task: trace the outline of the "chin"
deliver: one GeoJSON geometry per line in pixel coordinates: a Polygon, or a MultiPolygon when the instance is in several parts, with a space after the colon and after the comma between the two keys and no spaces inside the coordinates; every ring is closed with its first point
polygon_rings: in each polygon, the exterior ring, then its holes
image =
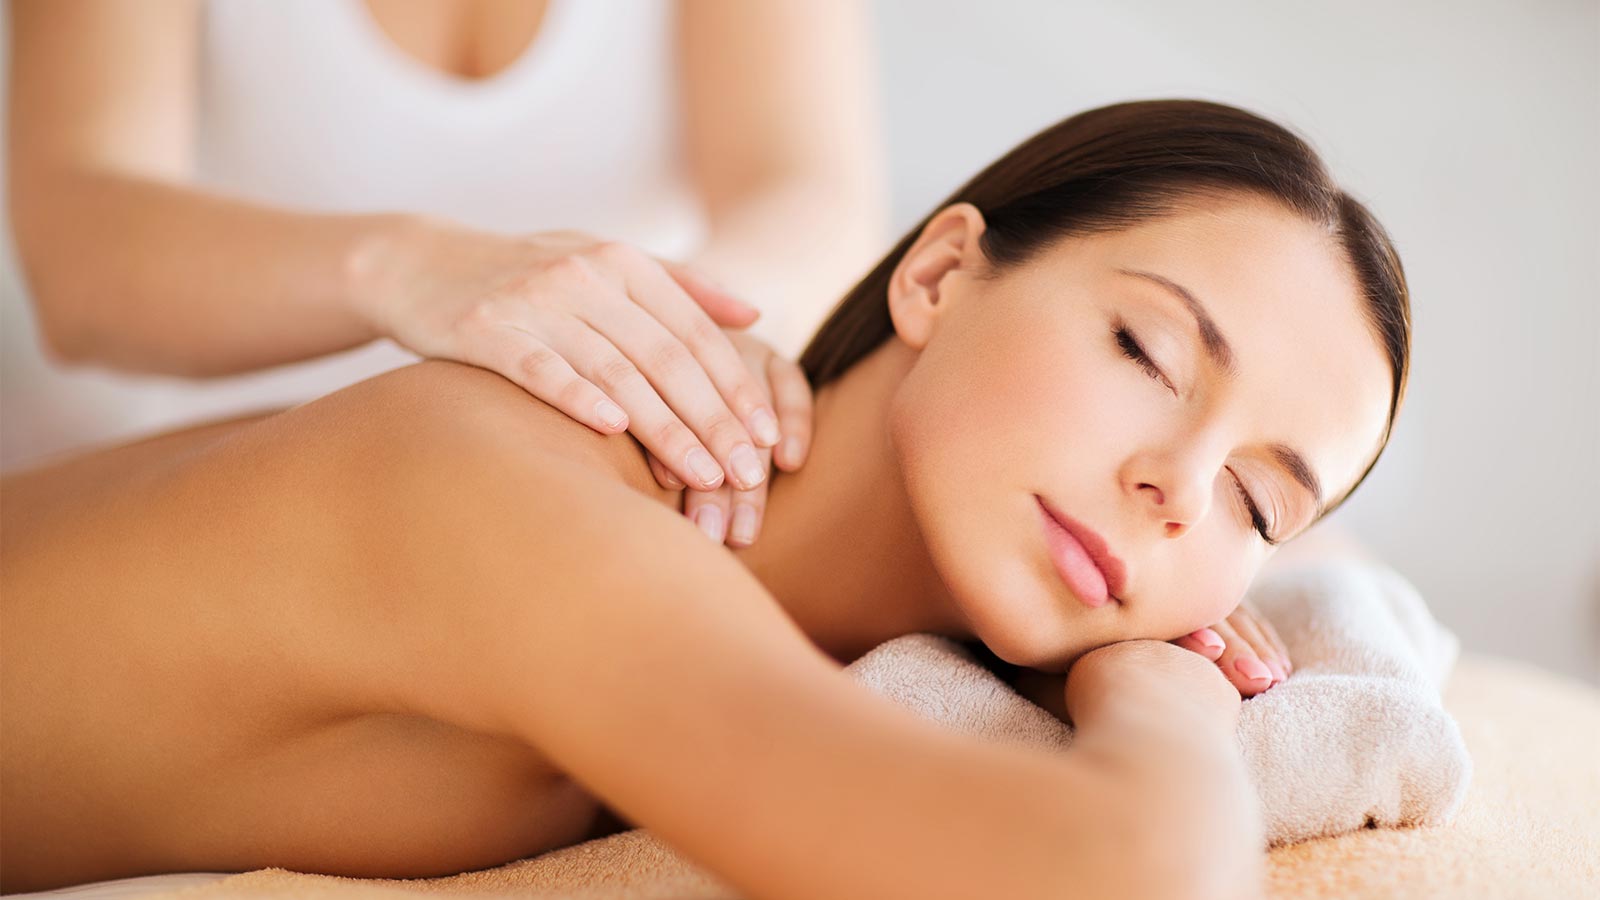
{"type": "Polygon", "coordinates": [[[1041,590],[1035,578],[1024,576],[986,580],[968,590],[953,588],[953,594],[975,637],[983,642],[995,656],[1011,664],[1044,671],[1064,671],[1072,641],[1065,622],[1058,614],[1050,597],[1041,590]]]}
{"type": "MultiPolygon", "coordinates": [[[[971,634],[1001,660],[1014,665],[1043,670],[1061,667],[1074,640],[1060,602],[1051,592],[1038,563],[1028,552],[1030,546],[1015,529],[983,527],[989,517],[931,516],[920,522],[930,561],[971,634]]],[[[1022,513],[1014,517],[1021,522],[1031,521],[1022,513]]]]}

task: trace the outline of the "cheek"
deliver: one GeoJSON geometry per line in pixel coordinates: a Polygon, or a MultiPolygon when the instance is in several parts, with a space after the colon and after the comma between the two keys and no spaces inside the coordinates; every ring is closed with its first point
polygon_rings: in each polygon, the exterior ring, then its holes
{"type": "Polygon", "coordinates": [[[970,439],[987,442],[993,455],[992,471],[1025,476],[1032,487],[1089,488],[1084,479],[1105,478],[1140,435],[1158,426],[1153,419],[1160,411],[1156,386],[1138,381],[1118,365],[1133,365],[1117,359],[1095,341],[1096,322],[1076,316],[1069,323],[1020,323],[980,335],[968,365],[955,369],[959,380],[946,385],[949,397],[961,399],[948,413],[970,439]]]}
{"type": "MultiPolygon", "coordinates": [[[[1165,619],[1158,631],[1178,635],[1221,622],[1235,610],[1259,567],[1259,562],[1242,553],[1237,540],[1217,529],[1207,532],[1206,540],[1190,544],[1167,571],[1173,576],[1161,592],[1160,604],[1165,619]]],[[[1197,539],[1199,534],[1190,534],[1185,540],[1197,539]]]]}

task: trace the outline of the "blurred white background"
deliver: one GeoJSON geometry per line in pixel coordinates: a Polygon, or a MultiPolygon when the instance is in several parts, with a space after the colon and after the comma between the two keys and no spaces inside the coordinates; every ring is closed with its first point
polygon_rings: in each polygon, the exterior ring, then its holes
{"type": "MultiPolygon", "coordinates": [[[[1246,0],[1194,4],[1165,0],[1059,3],[1042,0],[875,0],[872,4],[896,233],[903,231],[960,182],[1029,134],[1076,110],[1127,99],[1190,95],[1240,105],[1288,124],[1312,140],[1343,184],[1373,209],[1398,243],[1412,289],[1416,333],[1410,395],[1387,455],[1355,498],[1335,516],[1419,586],[1435,613],[1474,651],[1516,656],[1600,684],[1600,278],[1600,4],[1592,0],[1409,0],[1401,3],[1360,0],[1318,5],[1246,0]]],[[[20,290],[6,221],[0,290],[20,290]]],[[[30,339],[26,323],[7,321],[0,337],[8,353],[30,339]]]]}

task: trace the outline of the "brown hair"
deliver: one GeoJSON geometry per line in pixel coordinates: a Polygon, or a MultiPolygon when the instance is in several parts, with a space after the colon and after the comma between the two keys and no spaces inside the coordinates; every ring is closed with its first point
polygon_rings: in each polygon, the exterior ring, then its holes
{"type": "MultiPolygon", "coordinates": [[[[996,272],[1022,262],[1037,251],[1063,238],[1120,230],[1174,211],[1181,201],[1218,192],[1249,192],[1275,199],[1312,222],[1325,226],[1343,248],[1362,288],[1368,319],[1388,356],[1392,372],[1392,401],[1378,453],[1386,446],[1406,388],[1411,330],[1408,291],[1399,258],[1385,230],[1362,204],[1337,187],[1308,143],[1282,126],[1244,110],[1212,102],[1177,99],[1120,103],[1078,113],[1034,135],[969,180],[935,209],[963,202],[976,206],[987,223],[979,245],[996,272]]],[[[892,272],[932,217],[931,212],[902,238],[867,275],[844,296],[812,338],[798,361],[815,390],[833,380],[894,333],[886,293],[892,272]]],[[[1349,490],[1326,507],[1330,513],[1368,476],[1378,455],[1349,490]]]]}

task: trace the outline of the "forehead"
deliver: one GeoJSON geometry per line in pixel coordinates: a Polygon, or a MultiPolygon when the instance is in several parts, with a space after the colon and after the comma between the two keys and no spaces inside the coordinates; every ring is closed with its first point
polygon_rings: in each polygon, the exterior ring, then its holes
{"type": "Polygon", "coordinates": [[[1175,213],[1118,231],[1068,239],[1025,266],[1024,278],[1064,279],[1084,289],[1082,296],[1120,310],[1143,309],[1173,317],[1194,339],[1193,366],[1206,365],[1195,324],[1183,301],[1155,281],[1124,274],[1128,270],[1154,274],[1183,287],[1201,303],[1233,350],[1236,373],[1214,396],[1263,442],[1281,441],[1301,450],[1321,480],[1329,502],[1357,478],[1377,449],[1388,414],[1391,376],[1386,354],[1367,318],[1362,292],[1342,249],[1326,230],[1273,201],[1254,197],[1232,197],[1190,203],[1175,213]]]}

